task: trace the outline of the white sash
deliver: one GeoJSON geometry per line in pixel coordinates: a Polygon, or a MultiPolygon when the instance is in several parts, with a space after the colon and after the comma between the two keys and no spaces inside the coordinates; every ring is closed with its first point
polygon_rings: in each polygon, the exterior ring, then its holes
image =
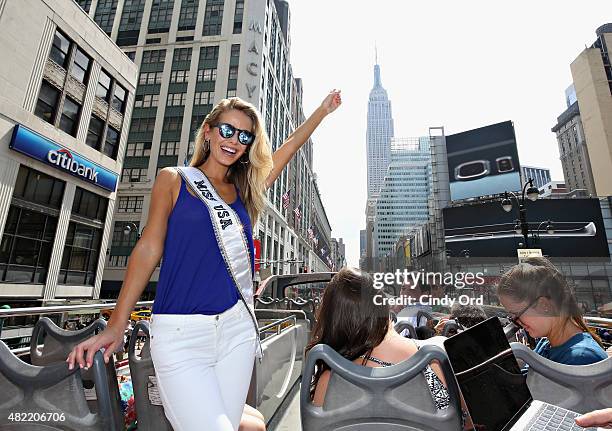
{"type": "Polygon", "coordinates": [[[249,311],[254,325],[258,342],[257,357],[261,359],[263,355],[257,322],[254,311],[253,288],[250,254],[246,236],[244,232],[240,218],[231,207],[220,198],[204,173],[196,167],[176,167],[179,173],[190,188],[206,206],[209,212],[217,243],[229,274],[237,287],[239,295],[249,311]]]}

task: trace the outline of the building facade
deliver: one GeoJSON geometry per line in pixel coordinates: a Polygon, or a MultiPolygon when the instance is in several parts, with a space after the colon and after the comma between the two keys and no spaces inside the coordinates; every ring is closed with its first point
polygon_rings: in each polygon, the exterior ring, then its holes
{"type": "Polygon", "coordinates": [[[82,297],[97,298],[100,292],[106,255],[112,233],[112,221],[117,198],[117,185],[122,167],[137,79],[137,68],[75,2],[58,0],[32,0],[26,2],[0,1],[0,50],[4,58],[12,60],[0,63],[0,233],[2,240],[0,248],[0,297],[22,301],[45,301],[82,297]]]}
{"type": "MultiPolygon", "coordinates": [[[[566,185],[569,190],[583,190],[590,195],[595,195],[595,184],[590,159],[579,108],[578,102],[574,101],[557,119],[557,124],[551,129],[556,135],[558,143],[561,164],[566,185]]],[[[568,98],[570,102],[574,98],[568,98]]]]}
{"type": "Polygon", "coordinates": [[[399,237],[428,221],[429,214],[428,206],[431,189],[431,165],[430,144],[428,136],[421,138],[392,138],[391,161],[375,205],[374,235],[375,259],[383,258],[390,253],[399,237]]]}
{"type": "Polygon", "coordinates": [[[543,168],[527,166],[521,166],[522,182],[523,184],[531,178],[535,187],[539,188],[551,181],[550,170],[547,168],[543,168]]]}
{"type": "Polygon", "coordinates": [[[394,127],[391,102],[386,91],[382,86],[380,66],[375,63],[374,70],[374,84],[369,96],[368,106],[366,140],[367,160],[367,198],[365,214],[366,218],[366,249],[363,269],[371,270],[371,262],[376,252],[374,244],[374,234],[375,202],[385,177],[391,156],[391,140],[394,135],[394,127]]]}
{"type": "MultiPolygon", "coordinates": [[[[289,60],[291,43],[290,34],[290,10],[287,2],[280,0],[157,0],[152,2],[144,0],[88,0],[79,2],[95,22],[120,46],[139,68],[139,75],[133,115],[119,187],[119,204],[115,216],[112,245],[104,277],[106,296],[114,297],[120,289],[129,255],[147,220],[152,185],[159,170],[165,167],[188,164],[193,153],[196,131],[213,106],[223,98],[237,96],[255,105],[261,111],[273,152],[304,119],[301,104],[302,85],[300,80],[294,78],[289,60]]],[[[268,191],[267,209],[254,228],[254,239],[261,241],[261,266],[271,273],[284,273],[297,270],[289,261],[298,259],[304,263],[298,270],[324,264],[309,244],[306,232],[312,221],[312,204],[314,173],[312,163],[312,142],[308,141],[268,191]],[[290,195],[288,207],[283,206],[283,196],[290,195]]],[[[152,297],[158,276],[159,267],[153,274],[145,295],[152,297]]]]}
{"type": "Polygon", "coordinates": [[[571,70],[584,133],[594,183],[593,195],[602,196],[612,196],[612,181],[610,181],[610,172],[612,172],[612,68],[609,51],[612,47],[612,23],[602,25],[596,31],[597,39],[591,47],[584,50],[571,64],[571,70]]]}

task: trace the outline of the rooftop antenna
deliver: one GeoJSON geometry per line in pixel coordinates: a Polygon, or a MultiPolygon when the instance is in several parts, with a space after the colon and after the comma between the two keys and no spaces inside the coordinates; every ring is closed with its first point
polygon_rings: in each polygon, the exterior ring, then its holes
{"type": "Polygon", "coordinates": [[[377,53],[377,44],[375,41],[375,64],[378,64],[377,53]]]}

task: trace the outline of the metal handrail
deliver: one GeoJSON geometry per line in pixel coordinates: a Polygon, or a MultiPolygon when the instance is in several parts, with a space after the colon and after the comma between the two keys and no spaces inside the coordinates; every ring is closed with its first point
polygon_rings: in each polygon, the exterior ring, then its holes
{"type": "Polygon", "coordinates": [[[266,325],[258,329],[260,334],[274,327],[278,326],[277,334],[280,333],[280,326],[285,322],[291,320],[293,321],[293,325],[296,326],[297,322],[296,316],[292,315],[266,325]]]}
{"type": "MultiPolygon", "coordinates": [[[[7,317],[37,315],[48,314],[58,314],[70,311],[86,310],[91,309],[114,309],[116,305],[116,301],[111,303],[84,304],[76,305],[58,305],[38,307],[26,307],[10,309],[4,309],[0,310],[0,318],[7,317]]],[[[146,306],[152,306],[155,301],[141,301],[136,304],[135,307],[146,306]]]]}

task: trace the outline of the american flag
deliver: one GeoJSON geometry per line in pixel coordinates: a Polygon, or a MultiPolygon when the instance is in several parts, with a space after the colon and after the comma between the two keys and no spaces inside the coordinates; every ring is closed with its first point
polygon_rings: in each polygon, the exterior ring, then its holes
{"type": "Polygon", "coordinates": [[[286,210],[288,208],[290,200],[290,192],[288,189],[287,192],[282,196],[283,208],[284,209],[286,210]]]}
{"type": "Polygon", "coordinates": [[[312,229],[310,228],[308,228],[307,231],[309,239],[312,240],[314,239],[314,233],[312,229]]]}
{"type": "Polygon", "coordinates": [[[298,221],[298,224],[301,217],[301,213],[298,206],[294,210],[295,216],[298,221]]]}

